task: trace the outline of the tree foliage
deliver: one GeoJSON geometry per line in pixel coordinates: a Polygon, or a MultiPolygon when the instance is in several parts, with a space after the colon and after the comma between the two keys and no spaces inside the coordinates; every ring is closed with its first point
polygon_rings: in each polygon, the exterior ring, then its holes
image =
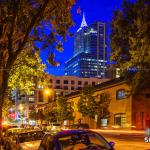
{"type": "Polygon", "coordinates": [[[41,121],[41,125],[42,123],[45,119],[46,117],[44,113],[44,110],[40,109],[39,109],[37,113],[36,111],[36,119],[41,121]]]}
{"type": "Polygon", "coordinates": [[[36,108],[32,109],[33,110],[29,112],[29,119],[33,120],[37,120],[37,113],[35,109],[36,108]]]}
{"type": "Polygon", "coordinates": [[[71,105],[71,103],[67,102],[67,98],[65,97],[61,97],[57,100],[58,108],[58,116],[59,120],[63,121],[66,120],[73,120],[74,118],[73,113],[74,111],[71,105]]]}
{"type": "Polygon", "coordinates": [[[23,54],[19,56],[12,68],[9,76],[8,87],[11,90],[19,89],[19,90],[28,94],[31,92],[29,91],[36,89],[35,84],[40,85],[42,84],[43,85],[47,83],[46,81],[44,82],[46,74],[44,73],[45,67],[44,63],[43,65],[40,58],[38,54],[39,53],[32,52],[34,51],[30,51],[26,53],[28,54],[23,54]]]}
{"type": "Polygon", "coordinates": [[[103,98],[101,94],[100,100],[97,100],[97,96],[98,95],[94,96],[94,91],[93,87],[89,86],[85,86],[87,87],[84,87],[81,93],[80,98],[78,102],[78,110],[83,116],[87,116],[91,118],[94,118],[96,114],[101,120],[101,118],[105,118],[109,116],[108,105],[109,107],[109,100],[108,95],[103,93],[103,98]]]}
{"type": "MultiPolygon", "coordinates": [[[[0,2],[0,59],[0,132],[1,130],[2,110],[4,99],[8,96],[7,92],[9,77],[13,70],[13,66],[17,63],[17,59],[24,53],[28,52],[28,46],[33,48],[38,52],[45,49],[50,51],[49,63],[54,64],[52,65],[57,65],[54,59],[54,48],[56,48],[60,51],[62,51],[61,46],[66,34],[68,33],[67,31],[72,24],[72,20],[70,11],[72,6],[75,2],[75,0],[4,0],[0,2]]],[[[1,131],[0,134],[1,137],[1,131]]]]}
{"type": "Polygon", "coordinates": [[[58,114],[57,107],[53,107],[51,110],[50,108],[46,114],[46,120],[49,122],[57,122],[58,114]]]}
{"type": "Polygon", "coordinates": [[[97,105],[95,99],[95,97],[93,95],[94,91],[93,87],[89,86],[85,86],[87,87],[84,87],[80,96],[80,98],[78,102],[78,111],[84,115],[82,116],[89,116],[90,118],[94,118],[96,114],[96,109],[97,105]]]}
{"type": "Polygon", "coordinates": [[[150,27],[150,1],[148,0],[137,0],[134,2],[132,2],[128,0],[124,0],[124,2],[121,10],[118,10],[114,12],[114,14],[112,22],[111,45],[112,53],[111,59],[115,61],[116,61],[116,66],[121,68],[122,74],[122,76],[126,76],[132,84],[133,90],[134,93],[144,86],[149,84],[150,82],[150,33],[149,35],[150,27]]]}

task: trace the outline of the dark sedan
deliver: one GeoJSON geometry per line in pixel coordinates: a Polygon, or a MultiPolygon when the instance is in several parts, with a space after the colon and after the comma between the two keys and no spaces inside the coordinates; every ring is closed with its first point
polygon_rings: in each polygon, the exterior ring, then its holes
{"type": "Polygon", "coordinates": [[[113,150],[114,143],[112,142],[110,142],[108,143],[103,136],[95,132],[88,130],[66,130],[64,131],[58,132],[57,134],[52,136],[52,135],[49,134],[45,135],[42,141],[38,150],[113,150]]]}

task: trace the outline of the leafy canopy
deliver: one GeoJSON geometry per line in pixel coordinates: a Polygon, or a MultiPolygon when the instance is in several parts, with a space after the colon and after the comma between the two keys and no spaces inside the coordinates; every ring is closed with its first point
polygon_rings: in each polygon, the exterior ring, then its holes
{"type": "Polygon", "coordinates": [[[72,107],[70,102],[68,102],[66,97],[61,97],[57,100],[58,114],[59,120],[63,121],[66,120],[73,120],[74,118],[73,113],[74,111],[72,107]]]}
{"type": "Polygon", "coordinates": [[[78,106],[78,110],[83,116],[87,116],[91,118],[94,118],[96,114],[97,116],[98,114],[98,118],[105,118],[109,116],[108,105],[109,107],[109,97],[107,93],[104,93],[100,95],[100,99],[98,101],[97,99],[98,95],[94,96],[94,88],[90,86],[85,86],[87,87],[84,87],[80,95],[80,98],[77,105],[78,106]]]}
{"type": "Polygon", "coordinates": [[[112,22],[111,45],[112,53],[111,59],[115,61],[116,61],[116,66],[121,68],[122,74],[122,76],[125,76],[133,82],[129,82],[132,83],[133,91],[136,91],[142,87],[149,84],[150,82],[150,33],[149,35],[150,27],[150,1],[148,0],[137,0],[134,2],[132,2],[128,0],[124,0],[124,2],[121,10],[118,10],[114,12],[114,14],[112,22]]]}
{"type": "Polygon", "coordinates": [[[44,77],[46,76],[44,72],[45,66],[45,65],[41,63],[41,60],[38,54],[34,52],[31,51],[26,54],[24,54],[20,55],[16,61],[16,62],[13,66],[10,73],[8,86],[10,90],[13,90],[18,89],[23,92],[26,92],[28,95],[30,92],[30,91],[35,89],[36,88],[35,85],[45,84],[49,82],[44,82],[44,77]]]}

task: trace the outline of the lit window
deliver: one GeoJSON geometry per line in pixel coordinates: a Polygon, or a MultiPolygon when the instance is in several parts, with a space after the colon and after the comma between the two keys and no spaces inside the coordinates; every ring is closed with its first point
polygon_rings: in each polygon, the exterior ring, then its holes
{"type": "Polygon", "coordinates": [[[38,88],[41,89],[44,87],[41,85],[39,85],[38,88]]]}
{"type": "Polygon", "coordinates": [[[34,98],[33,97],[29,97],[29,102],[33,103],[34,102],[34,98]]]}
{"type": "Polygon", "coordinates": [[[101,125],[102,127],[106,127],[108,124],[108,119],[107,118],[103,118],[102,120],[101,118],[101,125]]]}
{"type": "Polygon", "coordinates": [[[120,89],[118,91],[117,89],[116,95],[116,99],[118,100],[126,98],[125,97],[125,90],[124,89],[120,89]]]}
{"type": "Polygon", "coordinates": [[[114,125],[116,126],[125,127],[126,123],[126,117],[125,113],[121,113],[119,114],[115,114],[114,117],[114,125]]]}
{"type": "Polygon", "coordinates": [[[31,90],[30,95],[34,95],[34,91],[32,91],[31,90]]]}

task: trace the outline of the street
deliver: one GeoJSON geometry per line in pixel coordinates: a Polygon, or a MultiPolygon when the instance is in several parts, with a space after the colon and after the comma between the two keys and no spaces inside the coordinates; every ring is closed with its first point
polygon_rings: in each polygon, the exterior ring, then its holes
{"type": "Polygon", "coordinates": [[[106,141],[111,141],[115,142],[115,150],[150,150],[150,143],[145,143],[144,140],[144,135],[142,134],[136,135],[132,134],[134,135],[130,134],[120,134],[106,133],[98,132],[100,133],[108,140],[106,141]]]}

